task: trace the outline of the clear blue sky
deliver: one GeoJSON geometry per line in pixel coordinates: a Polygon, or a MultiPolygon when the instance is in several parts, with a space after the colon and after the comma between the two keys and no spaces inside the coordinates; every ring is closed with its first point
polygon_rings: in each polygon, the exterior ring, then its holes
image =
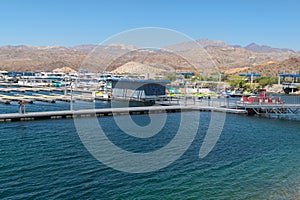
{"type": "Polygon", "coordinates": [[[252,42],[278,47],[285,47],[300,51],[300,1],[296,0],[211,0],[143,0],[0,0],[0,46],[7,45],[59,45],[72,46],[80,44],[98,44],[110,36],[129,29],[143,27],[161,27],[173,29],[186,34],[195,39],[206,38],[223,41],[230,44],[246,45],[252,42]]]}

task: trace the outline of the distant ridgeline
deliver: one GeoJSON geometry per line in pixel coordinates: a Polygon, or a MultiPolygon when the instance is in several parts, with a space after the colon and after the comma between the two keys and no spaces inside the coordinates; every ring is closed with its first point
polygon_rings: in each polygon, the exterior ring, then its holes
{"type": "Polygon", "coordinates": [[[232,46],[220,41],[214,41],[206,39],[201,39],[195,41],[185,42],[169,46],[156,50],[142,49],[128,45],[121,44],[117,45],[83,45],[71,47],[55,46],[27,46],[23,45],[17,46],[4,46],[0,47],[0,70],[33,72],[36,71],[51,71],[57,68],[68,67],[78,71],[83,67],[91,72],[112,71],[124,65],[129,62],[134,62],[152,66],[155,68],[169,70],[168,66],[175,70],[181,70],[190,71],[195,70],[199,72],[207,72],[224,67],[225,71],[234,68],[241,68],[241,70],[234,73],[246,73],[250,70],[262,74],[260,75],[274,76],[280,71],[284,70],[288,73],[298,72],[300,68],[300,53],[287,49],[272,48],[264,45],[260,46],[253,43],[245,47],[237,45],[232,46]]]}

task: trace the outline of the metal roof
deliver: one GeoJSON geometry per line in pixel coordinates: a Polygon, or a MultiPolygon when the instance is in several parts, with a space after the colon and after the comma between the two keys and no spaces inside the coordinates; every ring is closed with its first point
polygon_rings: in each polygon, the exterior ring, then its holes
{"type": "Polygon", "coordinates": [[[194,72],[176,72],[176,74],[187,75],[193,76],[194,74],[194,72]]]}
{"type": "Polygon", "coordinates": [[[300,78],[300,74],[278,74],[279,76],[284,77],[289,77],[296,78],[300,78]]]}
{"type": "Polygon", "coordinates": [[[249,77],[254,76],[258,76],[256,77],[261,76],[260,74],[256,73],[249,73],[247,74],[239,74],[239,76],[247,76],[249,77]]]}
{"type": "Polygon", "coordinates": [[[107,78],[108,81],[121,82],[131,82],[135,83],[133,82],[144,83],[171,83],[171,81],[169,80],[152,80],[136,79],[123,79],[111,78],[107,78]]]}

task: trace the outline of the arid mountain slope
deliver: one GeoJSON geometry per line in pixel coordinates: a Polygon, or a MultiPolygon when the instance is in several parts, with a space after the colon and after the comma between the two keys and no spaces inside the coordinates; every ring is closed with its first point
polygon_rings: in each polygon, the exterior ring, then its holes
{"type": "Polygon", "coordinates": [[[134,62],[144,64],[156,68],[162,68],[154,71],[167,70],[195,71],[207,73],[222,69],[224,71],[234,68],[248,69],[249,68],[268,74],[277,73],[278,68],[286,68],[291,71],[298,70],[298,60],[300,53],[291,50],[274,48],[266,46],[261,46],[254,44],[249,45],[244,48],[238,45],[231,46],[221,41],[214,41],[206,39],[174,44],[173,46],[168,46],[160,50],[140,49],[134,46],[119,44],[113,44],[105,46],[93,45],[81,45],[73,47],[51,46],[4,46],[0,47],[0,70],[15,71],[51,71],[56,68],[65,67],[70,67],[76,70],[85,69],[93,72],[112,71],[130,62],[134,62]]]}

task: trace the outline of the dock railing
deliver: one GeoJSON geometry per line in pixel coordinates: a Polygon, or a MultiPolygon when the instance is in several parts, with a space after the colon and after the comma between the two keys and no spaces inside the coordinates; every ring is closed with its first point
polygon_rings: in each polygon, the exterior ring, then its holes
{"type": "MultiPolygon", "coordinates": [[[[240,101],[240,98],[231,98],[221,97],[219,98],[215,97],[208,99],[209,98],[197,99],[195,100],[196,104],[203,106],[216,107],[239,109],[244,108],[248,106],[260,106],[264,107],[266,106],[287,107],[288,105],[295,106],[299,106],[300,104],[300,96],[276,96],[276,98],[279,98],[281,103],[278,103],[278,101],[270,102],[266,102],[262,101],[258,102],[251,102],[253,103],[240,101]]],[[[194,102],[189,101],[191,102],[188,102],[188,105],[190,105],[194,102]]]]}

